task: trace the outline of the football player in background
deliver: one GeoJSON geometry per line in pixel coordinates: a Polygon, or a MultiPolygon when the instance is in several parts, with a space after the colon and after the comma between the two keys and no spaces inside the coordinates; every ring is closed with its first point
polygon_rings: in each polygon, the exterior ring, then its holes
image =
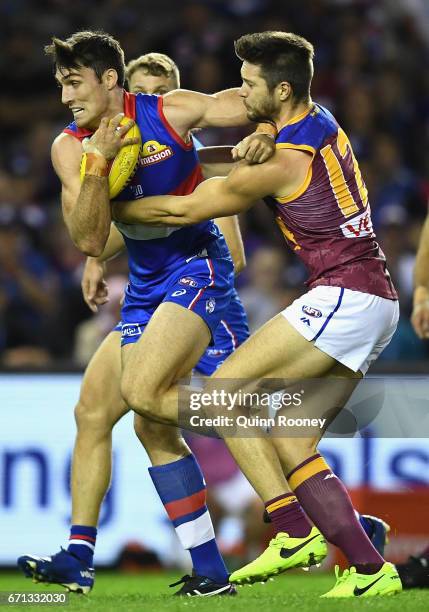
{"type": "MultiPolygon", "coordinates": [[[[242,212],[260,198],[266,198],[289,245],[306,264],[310,272],[309,291],[251,336],[216,372],[205,391],[217,391],[216,379],[228,380],[228,393],[239,392],[243,379],[255,384],[263,379],[272,378],[271,391],[284,389],[284,381],[308,378],[335,379],[336,383],[328,390],[333,394],[318,401],[319,416],[329,416],[328,423],[338,414],[358,382],[394,335],[399,315],[397,295],[386,268],[385,258],[374,238],[368,203],[368,194],[347,136],[327,110],[311,100],[310,87],[313,71],[313,47],[308,41],[291,33],[265,32],[241,37],[236,43],[236,53],[243,62],[241,94],[250,120],[275,122],[278,132],[275,155],[261,167],[240,163],[227,177],[208,180],[189,195],[155,197],[114,207],[114,217],[124,223],[136,222],[188,226],[210,217],[242,212]]],[[[224,437],[235,459],[263,500],[277,533],[269,547],[256,561],[232,574],[231,581],[241,583],[257,581],[289,568],[290,560],[312,555],[313,561],[323,554],[319,533],[308,521],[307,515],[327,539],[341,549],[350,565],[325,597],[367,597],[397,593],[402,589],[396,567],[385,561],[372,545],[356,517],[347,490],[316,450],[324,427],[307,437],[270,437],[224,437]]],[[[135,411],[159,421],[175,423],[177,419],[177,390],[172,388],[154,402],[141,385],[141,393],[128,399],[135,411]]],[[[217,415],[219,408],[214,406],[206,410],[210,417],[217,415]]]]}

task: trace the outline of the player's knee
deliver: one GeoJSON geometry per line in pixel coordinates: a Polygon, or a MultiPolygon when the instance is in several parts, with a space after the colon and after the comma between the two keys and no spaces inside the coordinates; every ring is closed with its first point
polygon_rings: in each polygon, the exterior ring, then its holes
{"type": "Polygon", "coordinates": [[[111,411],[107,410],[105,404],[94,402],[87,402],[84,398],[80,398],[75,408],[75,419],[78,431],[78,432],[97,431],[110,431],[113,427],[114,423],[111,415],[111,411]]]}
{"type": "Polygon", "coordinates": [[[128,407],[133,410],[139,415],[148,419],[151,419],[156,412],[156,408],[159,403],[156,394],[146,387],[142,388],[131,381],[126,379],[122,381],[121,388],[121,393],[124,400],[128,407]]]}

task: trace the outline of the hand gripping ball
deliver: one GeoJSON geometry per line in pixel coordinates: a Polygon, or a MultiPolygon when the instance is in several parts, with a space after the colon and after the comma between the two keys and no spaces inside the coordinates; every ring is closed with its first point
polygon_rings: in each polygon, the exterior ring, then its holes
{"type": "MultiPolygon", "coordinates": [[[[137,124],[134,124],[129,131],[125,134],[124,138],[139,138],[138,143],[124,146],[121,148],[116,156],[109,164],[108,185],[109,183],[109,195],[110,199],[115,198],[124,188],[133,176],[137,168],[141,146],[141,135],[137,124]]],[[[81,160],[80,171],[80,178],[82,183],[85,176],[87,154],[83,153],[81,160]]],[[[119,125],[126,125],[130,119],[124,116],[119,125]]]]}

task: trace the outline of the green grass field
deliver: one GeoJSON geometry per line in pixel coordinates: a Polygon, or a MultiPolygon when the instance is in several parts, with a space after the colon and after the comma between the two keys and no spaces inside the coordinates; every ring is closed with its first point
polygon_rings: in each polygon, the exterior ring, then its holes
{"type": "MultiPolygon", "coordinates": [[[[132,575],[100,571],[97,575],[96,585],[90,596],[70,595],[70,603],[64,609],[69,611],[80,610],[110,612],[110,611],[147,610],[151,612],[185,610],[204,610],[260,612],[264,610],[270,611],[305,612],[325,612],[351,610],[369,610],[379,612],[402,612],[406,611],[421,612],[429,610],[429,590],[421,590],[409,591],[396,596],[377,599],[363,599],[356,601],[319,600],[319,595],[328,590],[333,583],[333,575],[295,573],[277,578],[272,582],[239,588],[238,596],[201,599],[181,599],[172,597],[167,584],[177,579],[180,575],[163,573],[132,575]]],[[[14,572],[0,573],[0,591],[65,591],[60,587],[36,585],[14,572]]],[[[13,605],[4,607],[15,611],[22,610],[60,609],[65,606],[28,606],[13,605]]]]}

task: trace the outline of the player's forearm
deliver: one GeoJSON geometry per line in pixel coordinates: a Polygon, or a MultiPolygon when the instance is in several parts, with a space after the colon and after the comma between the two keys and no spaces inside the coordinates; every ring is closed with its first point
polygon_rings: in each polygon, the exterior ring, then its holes
{"type": "Polygon", "coordinates": [[[106,177],[86,176],[82,184],[81,189],[76,204],[68,217],[67,222],[71,237],[73,241],[80,251],[92,257],[98,257],[102,253],[107,241],[109,235],[111,222],[111,213],[109,195],[108,182],[106,177]]]}
{"type": "Polygon", "coordinates": [[[421,235],[420,242],[416,258],[414,274],[414,285],[415,289],[414,294],[414,303],[420,303],[429,300],[429,215],[424,224],[421,235]]]}
{"type": "Polygon", "coordinates": [[[201,182],[193,193],[185,196],[171,196],[173,195],[147,197],[137,201],[114,204],[112,212],[115,220],[130,224],[142,223],[152,225],[184,226],[198,223],[208,219],[234,215],[247,209],[252,202],[238,198],[228,190],[226,183],[227,178],[217,177],[201,182]]]}
{"type": "Polygon", "coordinates": [[[125,244],[124,239],[122,235],[112,222],[110,229],[110,233],[102,253],[96,258],[99,263],[104,263],[112,259],[125,249],[125,244]]]}
{"type": "Polygon", "coordinates": [[[140,200],[124,202],[119,202],[113,205],[112,212],[114,220],[127,224],[167,225],[178,226],[182,226],[196,223],[203,219],[195,212],[199,202],[199,194],[204,186],[211,182],[210,180],[202,182],[193,193],[185,196],[177,196],[167,195],[146,197],[140,200]]]}
{"type": "Polygon", "coordinates": [[[190,196],[153,196],[134,201],[120,202],[113,204],[112,213],[114,220],[121,223],[133,225],[135,224],[158,225],[187,225],[188,222],[186,213],[189,207],[186,202],[190,196]]]}

